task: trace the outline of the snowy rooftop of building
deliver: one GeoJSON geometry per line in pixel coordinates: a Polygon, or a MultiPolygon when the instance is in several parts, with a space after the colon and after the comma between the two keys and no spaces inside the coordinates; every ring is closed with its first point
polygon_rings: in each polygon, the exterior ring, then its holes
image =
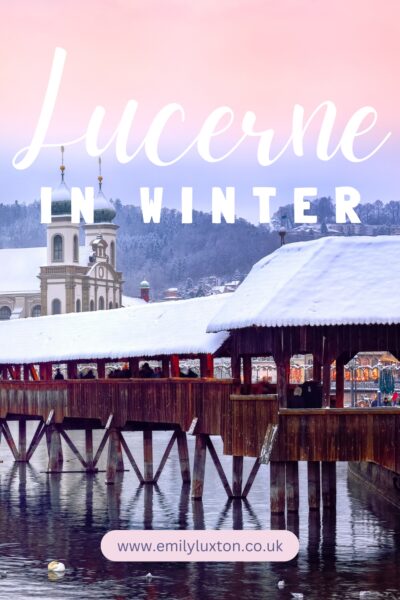
{"type": "Polygon", "coordinates": [[[144,299],[137,297],[132,297],[122,294],[122,306],[124,307],[137,306],[142,306],[146,303],[144,299]]]}
{"type": "MultiPolygon", "coordinates": [[[[9,293],[10,295],[18,293],[39,293],[40,289],[40,283],[38,276],[40,273],[40,267],[47,265],[47,247],[36,247],[34,248],[22,248],[0,249],[0,293],[9,293]]],[[[88,265],[89,248],[81,246],[79,252],[80,263],[83,267],[88,265]]]]}
{"type": "Polygon", "coordinates": [[[250,273],[234,294],[229,295],[223,307],[210,321],[208,331],[213,332],[253,326],[285,326],[359,324],[385,324],[400,323],[399,283],[400,279],[400,236],[380,236],[376,237],[325,237],[314,241],[294,243],[283,246],[254,265],[250,273]]]}
{"type": "Polygon", "coordinates": [[[128,357],[148,357],[160,355],[215,353],[228,337],[227,331],[211,334],[206,333],[207,324],[226,300],[226,296],[212,296],[187,300],[157,303],[151,303],[114,310],[67,314],[0,322],[0,339],[12,340],[12,344],[0,344],[0,363],[18,363],[61,362],[69,360],[105,358],[116,359],[128,357]]]}

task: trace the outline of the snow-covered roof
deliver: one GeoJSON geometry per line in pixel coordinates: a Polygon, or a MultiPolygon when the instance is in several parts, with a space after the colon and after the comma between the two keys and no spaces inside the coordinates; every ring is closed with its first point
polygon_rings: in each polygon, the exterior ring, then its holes
{"type": "Polygon", "coordinates": [[[400,236],[383,236],[373,237],[326,237],[313,241],[288,244],[257,262],[242,284],[227,300],[223,307],[211,320],[207,331],[213,332],[253,326],[279,326],[365,324],[387,324],[400,323],[399,283],[400,279],[400,236]]]}
{"type": "Polygon", "coordinates": [[[146,302],[144,299],[136,297],[132,297],[122,294],[122,306],[124,307],[137,306],[143,306],[146,302]]]}
{"type": "MultiPolygon", "coordinates": [[[[40,267],[47,265],[47,247],[36,247],[34,248],[24,248],[0,249],[0,293],[7,293],[11,295],[21,293],[40,293],[40,282],[38,278],[40,271],[40,267]]],[[[79,252],[80,264],[87,267],[90,249],[81,245],[79,252]]]]}
{"type": "Polygon", "coordinates": [[[51,361],[61,363],[68,360],[106,358],[115,359],[129,357],[148,357],[160,355],[215,353],[228,337],[227,331],[213,334],[206,333],[207,324],[226,301],[226,297],[212,296],[187,300],[155,303],[147,303],[143,305],[104,311],[65,314],[0,322],[0,339],[12,340],[12,344],[0,344],[0,363],[35,363],[51,361]]]}
{"type": "Polygon", "coordinates": [[[46,265],[47,261],[47,251],[46,247],[38,247],[34,248],[0,249],[0,293],[39,293],[40,287],[40,282],[38,278],[41,266],[46,265]]]}

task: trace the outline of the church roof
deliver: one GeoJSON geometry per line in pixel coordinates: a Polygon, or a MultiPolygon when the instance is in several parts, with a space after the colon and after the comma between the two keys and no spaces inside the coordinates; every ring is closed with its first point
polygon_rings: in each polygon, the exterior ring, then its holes
{"type": "MultiPolygon", "coordinates": [[[[0,249],[0,293],[12,295],[16,293],[39,293],[40,289],[40,282],[38,278],[40,271],[40,267],[47,264],[47,247],[36,247],[34,248],[24,248],[0,249]]],[[[79,250],[80,263],[83,267],[88,265],[88,257],[91,249],[81,246],[79,250]]]]}
{"type": "Polygon", "coordinates": [[[206,333],[207,324],[227,299],[222,295],[169,302],[151,303],[113,310],[65,314],[0,322],[0,334],[3,339],[12,339],[13,343],[0,345],[0,363],[35,363],[51,361],[61,363],[68,360],[107,358],[116,359],[131,357],[147,357],[176,354],[196,354],[215,353],[222,345],[228,337],[227,331],[211,334],[206,333]]]}

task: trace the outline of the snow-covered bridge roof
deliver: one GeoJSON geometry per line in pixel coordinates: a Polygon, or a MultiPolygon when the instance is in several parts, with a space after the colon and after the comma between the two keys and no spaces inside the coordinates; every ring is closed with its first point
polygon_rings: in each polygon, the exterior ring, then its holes
{"type": "Polygon", "coordinates": [[[214,315],[225,303],[227,297],[219,295],[179,301],[152,303],[113,310],[57,315],[0,322],[0,363],[20,364],[46,362],[60,362],[77,359],[148,357],[160,355],[215,353],[228,337],[227,331],[212,334],[206,333],[207,324],[214,315]]]}
{"type": "Polygon", "coordinates": [[[253,326],[286,326],[360,324],[389,324],[400,323],[400,236],[380,236],[376,237],[326,237],[313,241],[285,245],[256,263],[247,277],[235,293],[230,295],[223,307],[210,321],[208,331],[213,332],[253,326]]]}

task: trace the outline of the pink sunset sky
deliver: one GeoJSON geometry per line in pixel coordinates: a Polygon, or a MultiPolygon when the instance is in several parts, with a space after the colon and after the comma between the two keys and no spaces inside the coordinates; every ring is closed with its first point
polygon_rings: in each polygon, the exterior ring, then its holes
{"type": "MultiPolygon", "coordinates": [[[[113,132],[129,99],[140,102],[132,136],[132,146],[139,142],[156,112],[169,102],[178,102],[185,108],[186,124],[169,125],[164,142],[172,148],[182,148],[193,136],[211,110],[223,104],[232,107],[238,124],[227,137],[238,135],[240,122],[246,110],[255,111],[260,129],[272,127],[281,141],[289,136],[293,106],[299,102],[310,113],[324,100],[333,100],[339,110],[337,133],[355,110],[369,104],[378,111],[378,123],[369,140],[378,142],[389,130],[393,136],[377,154],[364,164],[351,164],[339,156],[325,164],[315,158],[316,131],[310,132],[306,157],[297,159],[290,151],[272,167],[260,167],[256,160],[256,144],[250,140],[228,159],[216,165],[205,164],[194,150],[175,166],[163,168],[151,165],[143,153],[128,165],[117,164],[113,145],[103,156],[104,190],[109,196],[138,204],[138,186],[165,186],[167,205],[179,207],[177,193],[182,185],[193,185],[196,208],[209,210],[209,189],[214,185],[235,185],[241,198],[236,212],[255,220],[252,185],[272,185],[278,188],[277,204],[291,202],[294,186],[316,186],[320,195],[332,195],[335,185],[353,185],[359,189],[364,201],[400,199],[397,182],[400,128],[397,114],[400,98],[398,75],[400,4],[397,0],[337,0],[333,2],[310,0],[202,0],[100,0],[94,1],[20,0],[2,3],[0,47],[1,96],[0,201],[30,201],[39,196],[41,185],[57,185],[59,154],[55,149],[44,149],[33,165],[24,171],[16,171],[10,163],[15,153],[30,142],[43,100],[55,48],[63,47],[68,55],[57,105],[46,141],[56,143],[83,135],[94,107],[100,104],[108,110],[101,141],[105,143],[113,132]]],[[[97,160],[88,156],[82,143],[66,149],[67,178],[68,185],[96,185],[97,160]]]]}

